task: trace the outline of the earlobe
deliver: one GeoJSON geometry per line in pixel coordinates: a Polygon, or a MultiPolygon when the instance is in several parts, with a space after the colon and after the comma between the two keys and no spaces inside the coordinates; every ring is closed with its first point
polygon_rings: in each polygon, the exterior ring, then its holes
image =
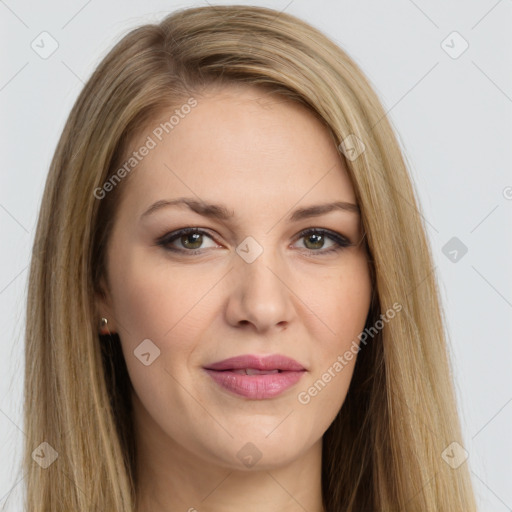
{"type": "Polygon", "coordinates": [[[111,296],[102,277],[100,284],[99,289],[96,293],[96,316],[99,334],[106,335],[112,334],[116,332],[113,312],[111,296]]]}
{"type": "Polygon", "coordinates": [[[104,335],[108,335],[113,334],[110,330],[108,324],[108,319],[104,317],[102,317],[100,321],[100,325],[99,334],[104,335]]]}

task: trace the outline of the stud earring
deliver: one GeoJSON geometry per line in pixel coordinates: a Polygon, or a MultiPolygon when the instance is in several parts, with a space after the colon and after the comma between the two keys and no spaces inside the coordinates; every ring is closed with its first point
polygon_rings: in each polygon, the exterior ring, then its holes
{"type": "Polygon", "coordinates": [[[108,324],[108,320],[106,318],[102,317],[101,319],[100,326],[100,334],[104,335],[109,334],[110,334],[110,332],[107,325],[108,324]]]}

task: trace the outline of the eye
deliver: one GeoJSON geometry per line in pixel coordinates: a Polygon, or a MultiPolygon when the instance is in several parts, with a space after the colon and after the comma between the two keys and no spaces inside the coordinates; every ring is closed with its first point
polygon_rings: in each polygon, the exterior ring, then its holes
{"type": "MultiPolygon", "coordinates": [[[[160,246],[169,251],[189,255],[201,254],[206,249],[216,247],[220,247],[207,232],[198,228],[188,227],[166,234],[155,242],[160,246]],[[204,242],[210,240],[210,244],[205,247],[204,242]]],[[[336,252],[353,245],[349,239],[336,232],[325,229],[317,228],[309,228],[299,233],[295,242],[304,239],[302,250],[303,249],[312,254],[319,255],[336,252]],[[326,247],[326,242],[330,242],[326,247]]]]}
{"type": "Polygon", "coordinates": [[[338,233],[329,230],[317,228],[310,228],[299,233],[297,240],[304,239],[304,248],[312,253],[318,253],[319,255],[336,252],[353,245],[350,240],[338,233]],[[330,245],[327,245],[327,249],[324,248],[327,239],[331,241],[330,245]]]}
{"type": "Polygon", "coordinates": [[[206,231],[195,228],[184,228],[165,235],[158,240],[157,239],[157,244],[170,251],[191,254],[195,254],[201,252],[201,249],[212,247],[218,247],[211,237],[206,231]],[[203,246],[205,239],[209,239],[213,242],[207,247],[203,246]],[[176,248],[175,242],[178,246],[176,248]]]}

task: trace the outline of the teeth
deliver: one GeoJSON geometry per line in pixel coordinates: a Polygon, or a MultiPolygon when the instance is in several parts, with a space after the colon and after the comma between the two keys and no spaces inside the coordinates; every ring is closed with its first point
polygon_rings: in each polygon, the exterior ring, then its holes
{"type": "Polygon", "coordinates": [[[249,368],[245,369],[231,370],[234,372],[233,373],[249,375],[255,375],[272,374],[277,373],[280,371],[278,369],[272,370],[261,370],[249,368]]]}
{"type": "Polygon", "coordinates": [[[267,371],[263,370],[251,369],[249,368],[245,370],[247,375],[252,375],[269,374],[278,373],[278,371],[277,369],[273,370],[269,370],[267,371]]]}

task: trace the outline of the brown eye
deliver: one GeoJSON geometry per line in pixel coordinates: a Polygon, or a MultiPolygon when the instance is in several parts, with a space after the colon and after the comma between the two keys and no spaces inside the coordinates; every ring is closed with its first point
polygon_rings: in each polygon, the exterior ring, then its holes
{"type": "Polygon", "coordinates": [[[183,235],[179,238],[180,243],[186,248],[191,249],[199,249],[203,241],[203,235],[199,233],[191,233],[183,235]]]}
{"type": "Polygon", "coordinates": [[[323,229],[309,229],[301,232],[298,237],[297,241],[303,239],[304,248],[313,253],[318,253],[318,255],[334,252],[341,250],[352,245],[351,241],[338,233],[323,229]],[[326,248],[326,241],[328,241],[328,244],[326,248]]]}
{"type": "Polygon", "coordinates": [[[324,235],[315,233],[313,233],[303,238],[305,239],[304,240],[304,245],[309,249],[321,249],[323,246],[325,242],[324,237],[324,235]]]}
{"type": "Polygon", "coordinates": [[[157,244],[170,251],[193,254],[201,252],[205,249],[215,247],[219,247],[208,233],[197,228],[186,228],[169,233],[157,240],[157,244]],[[209,240],[210,244],[205,246],[205,243],[209,240]]]}

